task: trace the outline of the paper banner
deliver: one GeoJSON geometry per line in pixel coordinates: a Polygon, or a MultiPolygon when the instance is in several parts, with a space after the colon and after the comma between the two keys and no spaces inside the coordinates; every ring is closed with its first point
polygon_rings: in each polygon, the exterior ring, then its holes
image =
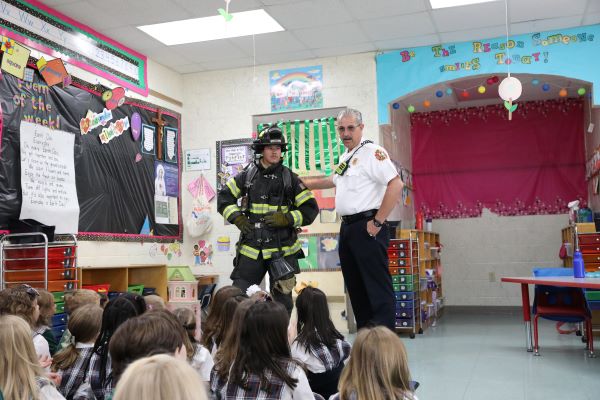
{"type": "Polygon", "coordinates": [[[95,128],[99,126],[106,126],[107,123],[112,120],[113,116],[111,111],[105,108],[101,113],[96,113],[90,110],[89,109],[85,117],[80,120],[80,130],[82,135],[86,134],[95,128]]]}
{"type": "Polygon", "coordinates": [[[164,127],[164,133],[165,131],[164,138],[165,142],[164,149],[165,154],[164,155],[164,159],[166,162],[178,164],[178,151],[177,140],[178,130],[174,128],[170,127],[164,127]]]}
{"type": "Polygon", "coordinates": [[[143,154],[155,155],[155,142],[156,128],[153,126],[142,124],[142,138],[141,145],[143,154]]]}
{"type": "MultiPolygon", "coordinates": [[[[2,61],[0,67],[2,70],[20,79],[24,79],[24,75],[27,62],[29,58],[31,51],[17,42],[11,41],[12,52],[6,51],[3,54],[2,61]]],[[[5,43],[3,40],[3,47],[5,43]]]]}
{"type": "MultiPolygon", "coordinates": [[[[68,73],[61,59],[54,59],[43,63],[38,62],[38,70],[48,85],[48,86],[52,86],[58,84],[63,84],[64,78],[68,76],[68,73]]],[[[42,57],[40,61],[44,58],[42,57]]]]}
{"type": "Polygon", "coordinates": [[[99,138],[102,144],[107,144],[113,139],[122,135],[125,130],[129,129],[129,119],[127,116],[123,118],[118,120],[110,124],[108,128],[104,128],[100,134],[99,138]]]}

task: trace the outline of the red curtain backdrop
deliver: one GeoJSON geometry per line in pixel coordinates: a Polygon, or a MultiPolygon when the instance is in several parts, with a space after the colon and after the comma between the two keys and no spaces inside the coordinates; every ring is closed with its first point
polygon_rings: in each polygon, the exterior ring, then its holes
{"type": "Polygon", "coordinates": [[[411,116],[411,131],[415,209],[423,212],[426,217],[439,218],[459,218],[480,216],[484,207],[499,215],[557,214],[567,212],[567,203],[578,198],[584,205],[587,199],[587,188],[585,180],[585,160],[583,118],[583,101],[579,99],[567,99],[519,103],[518,109],[512,114],[512,121],[508,121],[508,111],[501,105],[425,113],[416,113],[411,116]]]}

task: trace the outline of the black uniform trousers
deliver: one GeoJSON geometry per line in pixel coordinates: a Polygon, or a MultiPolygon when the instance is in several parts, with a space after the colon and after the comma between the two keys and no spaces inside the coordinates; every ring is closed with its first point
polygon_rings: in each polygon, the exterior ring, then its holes
{"type": "MultiPolygon", "coordinates": [[[[270,292],[274,300],[284,305],[288,311],[288,315],[292,311],[293,307],[292,293],[284,294],[272,286],[275,283],[268,269],[269,261],[262,258],[262,254],[255,260],[244,255],[238,254],[234,268],[230,276],[233,282],[233,286],[240,288],[245,293],[248,287],[254,284],[260,285],[267,272],[269,272],[270,292]]],[[[296,271],[299,271],[297,256],[293,255],[284,258],[296,271]]]]}
{"type": "Polygon", "coordinates": [[[355,316],[358,329],[368,326],[382,325],[395,330],[395,299],[391,277],[389,273],[387,249],[389,244],[389,232],[384,225],[375,237],[371,237],[366,230],[368,219],[364,218],[348,223],[342,222],[340,232],[339,253],[342,272],[355,316]]]}

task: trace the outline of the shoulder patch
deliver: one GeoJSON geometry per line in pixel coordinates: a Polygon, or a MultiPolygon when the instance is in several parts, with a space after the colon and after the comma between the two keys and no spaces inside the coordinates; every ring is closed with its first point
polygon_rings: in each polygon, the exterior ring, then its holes
{"type": "Polygon", "coordinates": [[[377,149],[374,154],[376,158],[380,161],[386,160],[388,156],[387,155],[384,150],[378,149],[377,149]]]}

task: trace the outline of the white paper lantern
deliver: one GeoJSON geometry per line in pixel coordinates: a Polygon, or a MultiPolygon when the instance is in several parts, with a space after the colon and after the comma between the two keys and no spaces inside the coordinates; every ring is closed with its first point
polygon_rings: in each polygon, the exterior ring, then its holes
{"type": "Polygon", "coordinates": [[[503,79],[498,88],[499,95],[503,100],[508,101],[515,101],[521,96],[522,92],[522,84],[517,78],[513,77],[508,77],[503,79]]]}

